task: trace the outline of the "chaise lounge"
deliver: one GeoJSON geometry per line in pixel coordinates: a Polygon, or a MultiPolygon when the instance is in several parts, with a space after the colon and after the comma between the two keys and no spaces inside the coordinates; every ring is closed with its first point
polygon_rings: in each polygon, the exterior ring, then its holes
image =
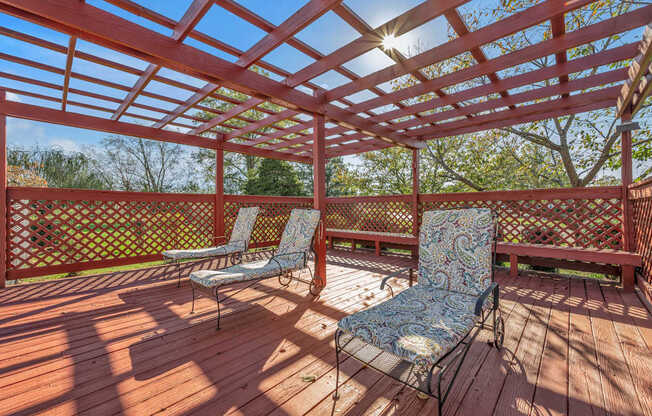
{"type": "MultiPolygon", "coordinates": [[[[293,209],[284,230],[277,250],[270,259],[243,264],[235,265],[219,270],[203,270],[192,272],[190,278],[193,294],[192,312],[194,312],[195,292],[199,291],[208,295],[216,300],[218,313],[217,327],[219,331],[221,316],[218,289],[222,286],[242,282],[257,282],[261,280],[278,277],[282,285],[287,286],[292,281],[294,272],[308,268],[307,262],[312,249],[315,232],[320,219],[320,211],[311,209],[293,209]]],[[[317,287],[311,272],[311,280],[309,281],[311,293],[315,294],[317,287]]]]}
{"type": "MultiPolygon", "coordinates": [[[[240,208],[228,243],[223,245],[199,249],[183,250],[167,250],[162,253],[165,259],[176,264],[178,279],[178,287],[180,287],[181,276],[180,267],[180,261],[189,259],[230,258],[232,265],[240,263],[242,258],[242,254],[248,250],[252,233],[260,208],[258,207],[248,207],[244,208],[240,208]]],[[[223,236],[218,238],[224,238],[223,236]]]]}
{"type": "MultiPolygon", "coordinates": [[[[438,399],[439,413],[471,344],[491,314],[493,319],[494,345],[501,349],[504,336],[504,323],[499,311],[499,287],[493,278],[493,262],[492,246],[495,242],[495,221],[489,209],[472,209],[424,212],[420,234],[418,283],[385,302],[342,319],[335,334],[337,367],[336,386],[334,399],[338,399],[340,353],[344,352],[373,368],[415,389],[420,393],[438,399]],[[445,377],[446,387],[441,385],[444,377],[453,368],[452,378],[445,377]],[[436,387],[433,391],[433,376],[437,376],[436,387]]],[[[382,280],[381,290],[388,280],[404,273],[403,271],[382,280]]]]}

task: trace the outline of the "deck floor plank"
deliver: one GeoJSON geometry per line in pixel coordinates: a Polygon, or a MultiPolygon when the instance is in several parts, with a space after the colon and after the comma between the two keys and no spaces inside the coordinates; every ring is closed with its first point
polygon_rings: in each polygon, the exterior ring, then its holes
{"type": "MultiPolygon", "coordinates": [[[[215,332],[215,303],[202,296],[196,304],[196,314],[190,314],[191,293],[186,279],[177,290],[175,267],[163,266],[142,270],[16,286],[0,291],[0,415],[134,414],[197,415],[406,415],[436,414],[436,401],[419,399],[413,391],[350,358],[342,362],[340,399],[334,403],[335,363],[333,336],[339,318],[388,299],[389,293],[378,288],[381,277],[413,263],[409,258],[329,251],[328,286],[317,300],[308,295],[306,285],[281,286],[273,279],[253,286],[235,285],[224,290],[222,330],[215,332]]],[[[490,330],[481,331],[471,347],[443,411],[447,415],[504,414],[510,412],[522,414],[650,414],[650,358],[652,328],[650,315],[636,295],[564,278],[540,278],[532,274],[513,279],[500,270],[497,275],[503,298],[502,309],[507,331],[504,349],[500,353],[487,343],[493,338],[490,330]]],[[[199,262],[182,265],[182,273],[209,267],[214,263],[199,262]]],[[[392,282],[400,290],[407,285],[405,281],[392,282]]]]}

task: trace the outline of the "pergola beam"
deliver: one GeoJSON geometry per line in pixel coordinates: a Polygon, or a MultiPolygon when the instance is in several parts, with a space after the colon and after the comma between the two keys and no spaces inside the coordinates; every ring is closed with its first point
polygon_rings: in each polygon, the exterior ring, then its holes
{"type": "Polygon", "coordinates": [[[70,36],[67,50],[66,65],[65,69],[63,85],[62,94],[62,104],[61,108],[64,112],[67,106],[68,96],[69,89],[70,77],[72,70],[72,66],[76,48],[76,37],[70,36]]]}
{"type": "Polygon", "coordinates": [[[571,11],[591,3],[593,0],[579,0],[571,2],[564,0],[548,0],[504,19],[486,26],[478,30],[457,38],[413,57],[399,64],[389,66],[352,82],[330,90],[326,93],[326,100],[331,101],[383,83],[424,67],[454,57],[471,49],[497,40],[540,23],[560,13],[571,11]]]}
{"type": "Polygon", "coordinates": [[[250,98],[250,99],[228,110],[223,114],[216,117],[208,121],[197,127],[190,132],[192,134],[200,134],[218,125],[219,124],[231,119],[251,109],[264,102],[264,100],[257,98],[250,98]]]}
{"type": "Polygon", "coordinates": [[[225,140],[230,140],[237,137],[242,136],[246,134],[254,132],[261,128],[267,127],[278,122],[279,122],[290,118],[300,113],[293,110],[283,110],[278,113],[268,116],[255,122],[251,123],[244,127],[233,131],[225,135],[225,140]]]}
{"type": "MultiPolygon", "coordinates": [[[[575,59],[563,64],[546,67],[503,79],[496,83],[469,88],[443,98],[437,98],[402,109],[386,112],[371,119],[376,122],[382,122],[408,116],[417,113],[433,110],[448,105],[452,102],[460,102],[486,96],[504,90],[514,89],[571,73],[580,72],[597,67],[632,58],[636,52],[636,44],[629,44],[623,46],[612,48],[599,53],[575,59]]],[[[402,123],[394,124],[395,128],[404,128],[418,125],[418,120],[408,120],[402,123]]]]}
{"type": "MultiPolygon", "coordinates": [[[[182,42],[198,22],[207,12],[213,3],[213,0],[193,0],[193,2],[189,7],[186,12],[173,31],[172,38],[178,42],[182,42]]],[[[126,110],[133,102],[142,91],[161,68],[160,65],[150,64],[136,82],[135,84],[111,118],[114,120],[118,120],[126,110]]]]}
{"type": "Polygon", "coordinates": [[[429,0],[421,4],[365,34],[299,71],[292,76],[286,79],[286,84],[293,87],[314,78],[363,54],[379,46],[386,35],[400,36],[420,26],[450,10],[467,2],[470,0],[429,0]]]}
{"type": "Polygon", "coordinates": [[[519,50],[434,79],[426,83],[422,83],[379,97],[359,103],[351,107],[350,111],[361,111],[378,107],[414,97],[430,92],[435,89],[453,85],[479,77],[491,71],[497,71],[513,67],[530,61],[536,58],[574,47],[615,34],[630,30],[645,24],[652,16],[652,6],[647,6],[628,13],[585,27],[560,37],[547,40],[519,50]]]}
{"type": "Polygon", "coordinates": [[[211,149],[215,149],[219,146],[228,151],[270,158],[294,161],[304,163],[312,163],[311,157],[297,156],[289,153],[274,151],[232,143],[223,143],[222,136],[218,139],[212,139],[200,136],[196,136],[129,123],[81,114],[61,111],[23,103],[8,101],[4,101],[0,106],[0,113],[7,116],[37,121],[105,132],[115,134],[124,135],[211,149]]]}
{"type": "Polygon", "coordinates": [[[643,34],[642,39],[638,45],[638,55],[631,61],[628,71],[629,77],[623,85],[617,101],[617,116],[621,117],[627,113],[630,118],[638,111],[647,97],[652,91],[652,23],[649,23],[646,27],[643,34]]]}

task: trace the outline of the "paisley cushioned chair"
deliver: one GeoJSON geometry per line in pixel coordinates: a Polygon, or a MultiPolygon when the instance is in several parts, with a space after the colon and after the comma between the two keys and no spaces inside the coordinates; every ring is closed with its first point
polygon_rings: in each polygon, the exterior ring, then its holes
{"type": "Polygon", "coordinates": [[[174,262],[177,266],[178,282],[178,288],[180,285],[181,278],[180,267],[180,261],[186,259],[203,259],[216,257],[231,258],[231,263],[234,264],[241,262],[242,254],[248,250],[253,230],[260,208],[258,207],[249,207],[245,208],[240,208],[228,243],[223,245],[199,249],[183,250],[166,250],[162,254],[166,260],[174,262]]]}
{"type": "MultiPolygon", "coordinates": [[[[431,211],[424,213],[420,234],[418,283],[385,302],[342,319],[335,334],[339,384],[339,371],[340,353],[343,352],[439,401],[439,413],[462,362],[471,343],[489,316],[493,316],[494,343],[497,348],[501,348],[504,335],[504,324],[499,312],[499,287],[493,280],[495,221],[489,209],[466,209],[431,211]],[[442,376],[454,368],[455,373],[442,394],[442,376]],[[437,375],[436,391],[432,390],[433,375],[437,375]]],[[[383,278],[381,290],[388,280],[403,273],[383,278]]]]}
{"type": "MultiPolygon", "coordinates": [[[[220,319],[220,309],[218,293],[218,288],[224,285],[249,281],[253,282],[278,276],[282,284],[286,286],[290,283],[294,272],[308,267],[307,262],[312,249],[312,245],[316,229],[320,220],[320,211],[311,209],[293,209],[283,232],[278,248],[270,259],[251,263],[234,265],[220,270],[201,270],[190,273],[190,279],[193,291],[193,304],[192,311],[194,312],[195,291],[203,292],[216,299],[218,312],[217,330],[219,329],[220,319]]],[[[311,292],[315,293],[317,283],[311,278],[311,292]]]]}

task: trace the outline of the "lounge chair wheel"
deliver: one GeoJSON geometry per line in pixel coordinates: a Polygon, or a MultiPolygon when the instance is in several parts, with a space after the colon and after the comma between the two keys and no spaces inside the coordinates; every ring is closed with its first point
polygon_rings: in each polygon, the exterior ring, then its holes
{"type": "Polygon", "coordinates": [[[494,346],[499,350],[502,348],[504,340],[505,332],[504,321],[502,316],[498,316],[495,322],[494,327],[494,346]]]}

